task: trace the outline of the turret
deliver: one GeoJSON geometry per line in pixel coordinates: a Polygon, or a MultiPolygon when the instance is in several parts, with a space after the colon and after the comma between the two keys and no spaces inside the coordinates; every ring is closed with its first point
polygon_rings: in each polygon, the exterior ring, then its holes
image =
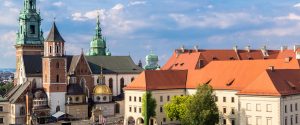
{"type": "Polygon", "coordinates": [[[149,70],[156,70],[160,68],[159,64],[158,66],[158,60],[159,62],[158,56],[153,53],[153,51],[151,51],[149,55],[146,56],[146,64],[144,68],[144,69],[149,70]]]}

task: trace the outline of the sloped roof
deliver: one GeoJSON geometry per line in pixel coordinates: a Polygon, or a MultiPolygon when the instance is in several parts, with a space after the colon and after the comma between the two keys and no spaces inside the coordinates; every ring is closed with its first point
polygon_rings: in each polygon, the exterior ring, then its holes
{"type": "Polygon", "coordinates": [[[186,84],[185,86],[187,75],[187,70],[146,70],[140,74],[133,82],[125,87],[126,90],[155,90],[174,89],[181,89],[185,88],[186,84]]]}
{"type": "Polygon", "coordinates": [[[249,85],[238,93],[238,94],[257,95],[262,95],[279,96],[284,95],[299,94],[300,92],[300,71],[298,68],[297,70],[293,69],[277,69],[279,70],[270,71],[272,70],[267,70],[262,73],[249,85]]]}
{"type": "Polygon", "coordinates": [[[268,60],[247,60],[225,61],[213,61],[207,65],[207,66],[202,69],[198,70],[190,70],[188,74],[187,87],[188,88],[196,88],[199,84],[203,84],[209,82],[207,81],[211,81],[208,83],[215,89],[239,90],[243,89],[253,81],[263,72],[271,66],[274,66],[276,70],[277,69],[300,69],[299,66],[299,61],[295,59],[293,59],[289,62],[285,62],[284,59],[272,59],[268,60]]]}
{"type": "Polygon", "coordinates": [[[60,34],[54,21],[51,29],[45,41],[48,42],[65,42],[61,35],[60,34]]]}
{"type": "Polygon", "coordinates": [[[94,74],[100,74],[101,70],[101,67],[103,67],[103,73],[137,73],[137,74],[142,72],[143,69],[137,66],[133,61],[130,56],[88,56],[84,57],[86,58],[93,73],[94,74]]]}
{"type": "MultiPolygon", "coordinates": [[[[249,52],[245,50],[236,50],[238,51],[232,50],[204,50],[200,49],[196,51],[194,50],[186,50],[183,52],[179,52],[182,50],[175,50],[175,51],[171,57],[167,62],[161,69],[164,70],[172,69],[173,70],[184,70],[189,69],[187,70],[192,70],[197,68],[197,64],[199,60],[203,60],[203,65],[206,65],[212,61],[236,60],[260,60],[271,59],[284,58],[281,56],[286,55],[295,55],[295,53],[291,53],[290,50],[287,50],[282,52],[279,50],[267,50],[269,56],[264,56],[261,50],[250,50],[250,52],[249,52]],[[180,65],[180,64],[184,64],[185,65],[180,65]]],[[[294,57],[296,56],[292,56],[290,57],[294,57]]]]}
{"type": "Polygon", "coordinates": [[[29,88],[30,82],[26,81],[28,82],[26,82],[21,85],[20,86],[15,92],[15,94],[14,92],[10,98],[8,98],[8,99],[10,103],[15,103],[18,99],[24,92],[26,89],[27,91],[28,86],[29,88]]]}
{"type": "Polygon", "coordinates": [[[84,93],[83,89],[80,85],[75,83],[72,83],[68,85],[67,88],[67,95],[83,95],[84,93]]]}
{"type": "Polygon", "coordinates": [[[26,76],[33,76],[37,75],[40,76],[42,73],[42,55],[23,55],[23,59],[25,70],[26,76]]]}

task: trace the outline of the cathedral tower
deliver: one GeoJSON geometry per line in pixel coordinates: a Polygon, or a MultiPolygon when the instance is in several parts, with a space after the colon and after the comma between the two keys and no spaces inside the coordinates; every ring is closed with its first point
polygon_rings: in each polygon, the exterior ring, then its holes
{"type": "Polygon", "coordinates": [[[90,44],[90,51],[88,55],[93,56],[109,56],[112,54],[108,51],[107,53],[106,51],[106,41],[102,35],[101,30],[102,32],[102,30],[100,26],[100,21],[99,16],[98,14],[97,21],[96,32],[94,37],[93,38],[93,39],[90,44]]]}
{"type": "Polygon", "coordinates": [[[21,58],[24,55],[42,55],[43,53],[43,43],[44,39],[43,37],[43,33],[41,30],[41,21],[40,12],[37,12],[36,5],[36,0],[24,0],[24,7],[21,11],[19,17],[19,29],[17,32],[16,45],[15,43],[16,53],[16,61],[17,67],[16,65],[17,72],[18,72],[21,61],[20,57],[21,58]]]}
{"type": "Polygon", "coordinates": [[[66,67],[67,61],[64,52],[64,45],[65,41],[64,40],[61,36],[56,26],[55,22],[54,22],[49,34],[44,43],[44,47],[43,68],[43,87],[48,96],[48,103],[51,109],[50,112],[52,114],[58,111],[62,111],[65,112],[65,97],[67,85],[66,75],[66,67]]]}

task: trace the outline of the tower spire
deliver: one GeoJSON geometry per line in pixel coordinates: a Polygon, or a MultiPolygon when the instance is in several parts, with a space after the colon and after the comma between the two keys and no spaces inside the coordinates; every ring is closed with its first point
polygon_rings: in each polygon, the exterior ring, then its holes
{"type": "Polygon", "coordinates": [[[97,21],[96,32],[96,36],[97,38],[101,38],[102,36],[101,32],[102,30],[100,24],[101,26],[100,19],[100,15],[98,11],[97,16],[97,21]]]}

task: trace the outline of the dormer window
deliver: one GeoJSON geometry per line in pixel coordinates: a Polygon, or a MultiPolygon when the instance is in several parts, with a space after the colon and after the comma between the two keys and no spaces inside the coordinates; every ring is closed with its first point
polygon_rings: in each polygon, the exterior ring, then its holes
{"type": "Polygon", "coordinates": [[[217,57],[214,57],[211,59],[216,60],[217,60],[217,57]]]}
{"type": "Polygon", "coordinates": [[[235,60],[235,58],[233,57],[228,58],[231,60],[235,60]]]}

